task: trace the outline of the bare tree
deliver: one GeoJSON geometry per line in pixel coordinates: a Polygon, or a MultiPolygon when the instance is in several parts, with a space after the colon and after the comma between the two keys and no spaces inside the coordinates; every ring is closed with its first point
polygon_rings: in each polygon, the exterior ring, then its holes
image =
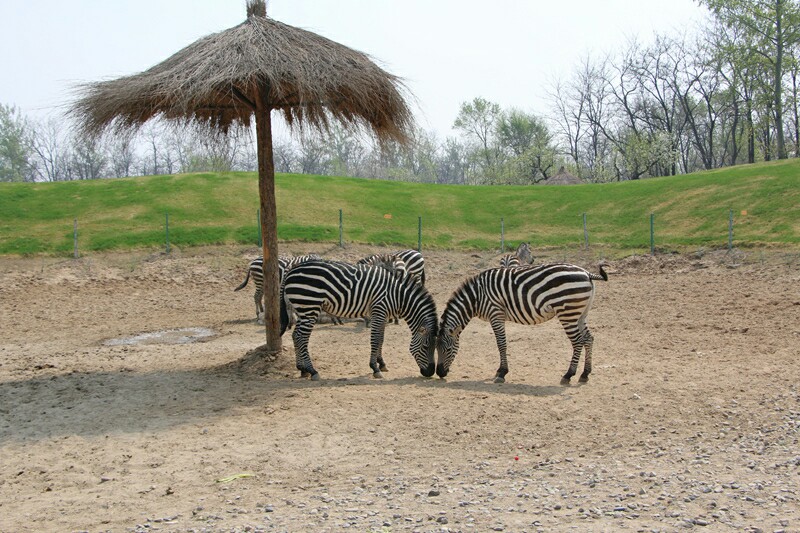
{"type": "Polygon", "coordinates": [[[454,122],[454,128],[460,131],[470,140],[477,143],[478,149],[476,156],[477,160],[481,161],[481,171],[489,177],[493,174],[500,152],[494,138],[497,122],[501,115],[501,109],[499,105],[478,97],[471,102],[462,103],[457,117],[454,122]]]}
{"type": "Polygon", "coordinates": [[[69,157],[68,139],[65,132],[64,122],[52,117],[48,117],[37,122],[33,130],[32,143],[32,148],[35,155],[35,165],[38,179],[50,182],[67,180],[68,161],[69,157]]]}
{"type": "Polygon", "coordinates": [[[306,135],[300,143],[298,154],[298,161],[301,173],[306,174],[326,174],[328,169],[327,148],[318,135],[306,135]]]}
{"type": "Polygon", "coordinates": [[[132,135],[121,135],[108,141],[108,151],[110,171],[114,177],[126,177],[131,176],[136,159],[134,147],[134,140],[132,135]]]}
{"type": "Polygon", "coordinates": [[[70,179],[85,180],[91,180],[106,177],[107,163],[108,160],[105,151],[101,138],[81,136],[75,136],[72,141],[72,151],[70,157],[69,169],[71,174],[70,179]]]}

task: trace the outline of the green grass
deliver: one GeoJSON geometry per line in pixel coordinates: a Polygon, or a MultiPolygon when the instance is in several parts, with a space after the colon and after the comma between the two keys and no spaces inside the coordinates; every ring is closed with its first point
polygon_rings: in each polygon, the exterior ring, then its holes
{"type": "MultiPolygon", "coordinates": [[[[800,245],[800,159],[742,166],[682,176],[631,182],[554,187],[458,186],[407,183],[335,177],[283,174],[276,177],[279,240],[338,243],[339,208],[344,212],[344,241],[413,247],[417,245],[418,216],[422,218],[422,235],[424,248],[489,249],[500,247],[500,218],[504,221],[506,243],[529,241],[536,247],[579,247],[583,244],[582,213],[587,213],[590,244],[629,251],[649,250],[650,237],[649,216],[655,214],[655,242],[660,249],[726,246],[729,209],[735,213],[735,246],[800,245]]],[[[165,213],[169,213],[169,244],[183,246],[228,243],[257,243],[258,177],[252,173],[204,173],[60,183],[0,184],[0,254],[69,254],[73,248],[73,219],[78,218],[80,251],[163,247],[165,242],[165,213]]]]}

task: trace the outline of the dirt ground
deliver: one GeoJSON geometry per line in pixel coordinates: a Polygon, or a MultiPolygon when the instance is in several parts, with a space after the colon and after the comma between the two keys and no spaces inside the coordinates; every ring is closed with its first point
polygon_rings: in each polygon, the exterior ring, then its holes
{"type": "MultiPolygon", "coordinates": [[[[490,325],[475,319],[463,333],[461,350],[446,381],[422,378],[408,351],[409,331],[405,324],[388,326],[384,354],[390,369],[384,381],[370,378],[368,331],[357,322],[317,325],[309,347],[322,381],[301,380],[295,368],[290,335],[284,336],[284,353],[272,362],[252,352],[266,337],[255,320],[252,287],[233,293],[257,249],[219,247],[160,254],[98,254],[80,259],[0,258],[0,531],[444,531],[671,531],[696,528],[718,531],[800,531],[800,419],[798,347],[800,340],[800,259],[796,253],[749,252],[632,257],[610,261],[608,282],[599,282],[589,324],[595,336],[594,371],[587,385],[559,386],[571,352],[565,333],[555,321],[537,327],[508,325],[510,372],[504,385],[491,382],[499,360],[490,325]],[[210,328],[216,335],[194,344],[108,343],[142,333],[186,327],[210,328]]],[[[494,263],[496,255],[485,253],[427,252],[428,284],[440,310],[464,277],[494,263]]],[[[294,244],[282,246],[282,253],[317,252],[328,258],[353,260],[375,250],[365,247],[333,248],[294,244]]],[[[538,253],[537,261],[568,260],[594,270],[596,258],[538,253]]]]}

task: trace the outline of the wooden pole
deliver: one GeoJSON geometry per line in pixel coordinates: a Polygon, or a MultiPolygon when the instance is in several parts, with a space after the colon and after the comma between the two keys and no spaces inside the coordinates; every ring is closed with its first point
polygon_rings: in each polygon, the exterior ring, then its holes
{"type": "Polygon", "coordinates": [[[261,227],[263,242],[262,248],[264,276],[264,301],[266,337],[266,349],[269,354],[280,354],[281,348],[279,302],[280,291],[279,282],[276,208],[275,193],[275,177],[272,144],[271,119],[271,106],[268,99],[269,86],[263,83],[259,90],[256,113],[256,119],[261,227]]]}

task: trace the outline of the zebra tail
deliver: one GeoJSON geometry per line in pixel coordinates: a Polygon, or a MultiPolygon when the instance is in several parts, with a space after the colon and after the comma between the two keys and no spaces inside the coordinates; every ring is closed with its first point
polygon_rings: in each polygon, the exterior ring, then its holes
{"type": "Polygon", "coordinates": [[[283,297],[284,295],[283,290],[281,290],[280,295],[280,337],[284,334],[289,325],[289,315],[286,302],[283,297]]]}
{"type": "Polygon", "coordinates": [[[250,276],[250,271],[248,268],[247,274],[245,279],[239,286],[234,289],[234,291],[238,291],[242,289],[248,284],[250,276]]]}
{"type": "Polygon", "coordinates": [[[608,281],[608,275],[604,268],[605,265],[602,263],[598,265],[598,267],[600,272],[599,276],[598,274],[590,273],[590,275],[591,279],[598,280],[608,281]]]}

